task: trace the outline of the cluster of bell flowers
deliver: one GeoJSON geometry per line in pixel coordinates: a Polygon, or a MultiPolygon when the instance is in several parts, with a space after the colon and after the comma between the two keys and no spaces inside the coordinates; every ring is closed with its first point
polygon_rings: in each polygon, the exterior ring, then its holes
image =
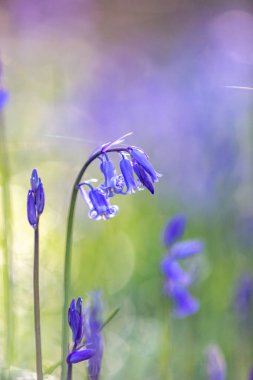
{"type": "Polygon", "coordinates": [[[89,208],[89,217],[96,220],[113,218],[118,212],[120,208],[116,205],[110,205],[110,199],[116,195],[121,194],[121,195],[132,194],[145,188],[152,194],[154,194],[154,183],[158,181],[160,174],[156,172],[147,155],[142,149],[132,146],[125,147],[116,149],[113,151],[120,155],[121,159],[119,163],[120,170],[120,174],[117,173],[116,167],[110,158],[108,153],[105,148],[98,157],[100,161],[100,169],[103,175],[104,179],[103,183],[96,187],[91,184],[98,181],[94,179],[88,180],[79,184],[78,187],[82,196],[89,208]],[[84,186],[88,187],[88,193],[84,188],[84,186]]]}
{"type": "Polygon", "coordinates": [[[66,361],[69,365],[75,364],[83,361],[87,361],[88,373],[89,379],[95,380],[99,380],[104,345],[104,341],[102,333],[102,311],[101,294],[97,291],[93,291],[91,294],[90,302],[87,303],[85,308],[83,308],[82,298],[80,296],[76,302],[73,298],[70,304],[68,312],[68,319],[69,325],[72,331],[72,345],[67,356],[66,361]]]}

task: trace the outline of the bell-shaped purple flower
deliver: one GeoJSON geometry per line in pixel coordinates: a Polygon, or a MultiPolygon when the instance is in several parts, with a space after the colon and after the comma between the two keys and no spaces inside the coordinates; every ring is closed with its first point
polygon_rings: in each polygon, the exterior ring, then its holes
{"type": "Polygon", "coordinates": [[[74,346],[75,348],[79,345],[82,340],[83,336],[83,325],[82,304],[82,298],[79,297],[76,303],[75,300],[76,299],[72,299],[68,312],[68,319],[69,325],[72,331],[72,338],[74,346]]]}
{"type": "Polygon", "coordinates": [[[106,191],[107,195],[107,196],[111,197],[115,194],[113,193],[116,183],[116,178],[117,176],[116,169],[113,163],[109,158],[107,154],[105,154],[104,154],[102,159],[101,157],[102,163],[101,161],[100,168],[101,170],[104,175],[104,182],[103,186],[106,191]]]}
{"type": "Polygon", "coordinates": [[[119,209],[116,205],[111,206],[103,190],[103,185],[101,185],[97,188],[93,188],[93,186],[88,182],[84,182],[80,184],[79,183],[78,187],[81,193],[82,197],[87,204],[89,206],[90,210],[88,214],[91,219],[99,220],[102,218],[106,220],[114,217],[117,213],[119,209]],[[83,189],[83,185],[87,185],[90,189],[88,193],[83,189]]]}
{"type": "Polygon", "coordinates": [[[133,147],[129,147],[128,150],[133,160],[137,162],[149,175],[151,178],[152,182],[156,182],[158,181],[158,177],[156,172],[154,168],[148,159],[147,155],[142,151],[140,149],[133,147]]]}
{"type": "Polygon", "coordinates": [[[33,191],[29,190],[28,192],[27,201],[27,214],[28,220],[31,226],[35,228],[37,227],[38,221],[38,217],[36,211],[35,205],[35,201],[33,191]]]}
{"type": "Polygon", "coordinates": [[[176,241],[182,237],[185,231],[186,223],[187,223],[186,218],[182,215],[175,215],[177,216],[171,218],[166,225],[163,236],[163,241],[165,246],[168,247],[172,245],[176,241]]]}
{"type": "Polygon", "coordinates": [[[120,167],[126,186],[127,189],[126,190],[127,193],[134,193],[137,189],[138,191],[138,187],[135,181],[133,167],[131,161],[123,155],[123,157],[121,161],[120,162],[120,167]]]}
{"type": "Polygon", "coordinates": [[[90,211],[89,214],[89,218],[98,220],[102,218],[105,219],[109,219],[115,216],[117,213],[119,209],[116,205],[112,206],[109,203],[104,194],[103,194],[99,188],[92,188],[89,192],[89,197],[93,207],[90,211]]]}
{"type": "Polygon", "coordinates": [[[218,346],[214,345],[210,345],[207,350],[207,367],[208,379],[211,380],[225,380],[226,378],[226,365],[224,357],[221,351],[218,346]]]}
{"type": "Polygon", "coordinates": [[[154,187],[150,179],[145,170],[137,161],[133,161],[133,167],[134,171],[138,178],[141,184],[149,190],[151,194],[154,194],[154,187]]]}

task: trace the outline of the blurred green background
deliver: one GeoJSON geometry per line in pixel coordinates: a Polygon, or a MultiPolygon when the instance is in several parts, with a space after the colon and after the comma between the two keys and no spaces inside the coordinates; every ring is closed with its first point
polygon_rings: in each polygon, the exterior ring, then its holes
{"type": "MultiPolygon", "coordinates": [[[[211,342],[219,345],[226,359],[229,379],[246,379],[253,362],[252,313],[246,323],[240,323],[232,305],[237,280],[245,272],[252,273],[252,232],[253,224],[252,191],[253,180],[252,123],[253,75],[252,67],[253,8],[251,1],[178,1],[172,0],[106,1],[78,0],[6,1],[0,3],[0,47],[3,70],[2,84],[10,93],[10,100],[4,111],[6,142],[10,162],[11,234],[12,275],[14,294],[13,366],[34,371],[35,366],[32,292],[33,234],[26,218],[26,199],[31,170],[36,167],[43,181],[46,194],[46,207],[40,223],[41,237],[41,292],[43,355],[45,368],[60,360],[61,307],[63,300],[63,265],[67,212],[73,182],[83,163],[98,145],[115,139],[128,132],[133,131],[126,143],[142,147],[148,154],[156,169],[163,174],[153,196],[144,191],[132,196],[116,197],[112,203],[120,206],[120,213],[113,220],[96,222],[88,219],[86,204],[79,198],[76,211],[73,250],[72,297],[85,296],[94,288],[102,290],[105,307],[105,318],[117,306],[121,311],[105,329],[105,350],[101,379],[158,380],[207,379],[205,367],[205,349],[211,342]],[[205,242],[200,281],[192,292],[201,302],[200,313],[183,320],[172,320],[169,301],[162,293],[163,279],[158,266],[165,252],[161,236],[166,221],[178,212],[188,217],[187,238],[199,238],[205,242]]],[[[3,287],[0,285],[0,337],[3,347],[5,336],[3,287]]],[[[103,178],[96,163],[89,170],[88,177],[103,178]]],[[[75,367],[75,378],[83,378],[85,363],[75,367]]],[[[0,212],[1,232],[4,225],[3,212],[0,212]]],[[[0,349],[0,359],[3,364],[4,354],[0,349]]]]}

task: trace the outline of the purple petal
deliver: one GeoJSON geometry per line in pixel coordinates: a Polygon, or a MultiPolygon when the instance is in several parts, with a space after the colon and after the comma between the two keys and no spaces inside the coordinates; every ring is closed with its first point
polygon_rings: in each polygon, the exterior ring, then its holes
{"type": "Polygon", "coordinates": [[[186,220],[185,216],[181,215],[176,215],[176,216],[169,220],[165,228],[163,239],[165,246],[168,247],[174,243],[174,242],[182,237],[184,233],[187,221],[186,220]]]}
{"type": "Polygon", "coordinates": [[[134,171],[142,185],[147,188],[150,192],[152,194],[154,194],[154,187],[146,172],[144,168],[135,161],[133,163],[133,167],[134,171]]]}
{"type": "Polygon", "coordinates": [[[127,189],[127,193],[134,193],[138,188],[137,184],[135,183],[133,167],[132,166],[131,161],[124,157],[123,158],[120,162],[120,167],[127,189]]]}
{"type": "Polygon", "coordinates": [[[180,265],[179,263],[167,256],[161,261],[161,270],[166,277],[171,281],[175,282],[179,282],[181,284],[188,285],[192,282],[190,274],[184,271],[180,265]]]}
{"type": "Polygon", "coordinates": [[[221,351],[218,346],[214,345],[209,346],[209,347],[207,351],[207,368],[208,376],[209,380],[225,380],[226,378],[226,365],[224,357],[221,351]]]}
{"type": "Polygon", "coordinates": [[[129,147],[129,152],[131,156],[138,164],[142,166],[145,171],[149,174],[152,180],[152,182],[156,182],[158,181],[158,177],[156,172],[154,168],[148,159],[146,154],[137,148],[131,147],[129,147]]]}
{"type": "Polygon", "coordinates": [[[68,355],[66,360],[68,364],[72,364],[87,360],[94,356],[96,352],[94,349],[90,349],[86,348],[88,349],[83,349],[75,351],[72,352],[68,355]]]}
{"type": "Polygon", "coordinates": [[[28,220],[31,226],[35,228],[37,227],[38,220],[35,207],[35,202],[33,193],[30,189],[28,192],[27,201],[27,212],[28,220]]]}
{"type": "Polygon", "coordinates": [[[9,94],[6,90],[2,89],[0,89],[0,110],[5,106],[9,99],[9,94]]]}
{"type": "Polygon", "coordinates": [[[173,316],[177,318],[184,318],[191,315],[195,313],[199,310],[199,301],[192,297],[192,296],[187,289],[182,286],[178,285],[172,286],[170,291],[170,295],[173,301],[173,316]]]}
{"type": "Polygon", "coordinates": [[[40,182],[36,192],[36,205],[38,214],[41,215],[44,209],[45,201],[45,195],[44,191],[43,184],[40,182]]]}
{"type": "Polygon", "coordinates": [[[174,244],[170,252],[171,256],[176,259],[184,259],[192,256],[199,253],[203,250],[203,246],[204,247],[202,242],[197,240],[187,240],[189,241],[185,241],[174,244]]]}
{"type": "Polygon", "coordinates": [[[237,284],[235,297],[234,304],[235,309],[238,314],[239,315],[247,317],[251,309],[253,301],[253,278],[251,274],[245,273],[239,280],[237,284]]]}
{"type": "Polygon", "coordinates": [[[253,368],[252,368],[249,374],[248,380],[253,380],[253,368]]]}
{"type": "Polygon", "coordinates": [[[41,181],[38,175],[38,173],[36,169],[33,169],[30,180],[31,188],[35,193],[41,181]]]}

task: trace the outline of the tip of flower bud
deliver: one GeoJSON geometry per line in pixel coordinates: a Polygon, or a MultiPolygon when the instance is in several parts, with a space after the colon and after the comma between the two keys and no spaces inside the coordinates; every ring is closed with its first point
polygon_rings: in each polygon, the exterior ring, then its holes
{"type": "Polygon", "coordinates": [[[37,190],[39,185],[41,181],[38,175],[38,173],[36,169],[33,169],[30,180],[31,187],[34,192],[37,190]]]}

